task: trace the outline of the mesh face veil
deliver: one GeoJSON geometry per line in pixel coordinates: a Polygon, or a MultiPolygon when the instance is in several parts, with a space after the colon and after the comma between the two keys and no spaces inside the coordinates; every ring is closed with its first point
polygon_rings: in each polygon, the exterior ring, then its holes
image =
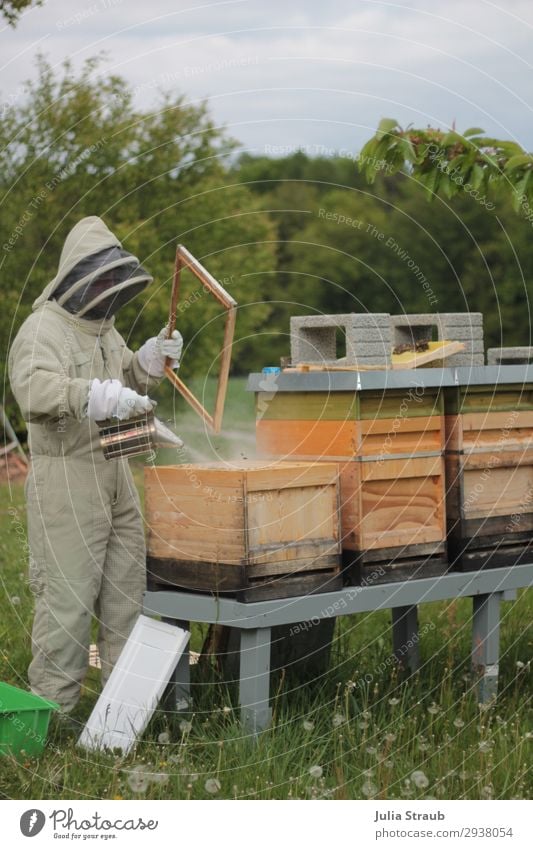
{"type": "Polygon", "coordinates": [[[141,265],[136,257],[120,248],[112,247],[91,255],[78,262],[49,296],[70,313],[87,319],[98,320],[112,317],[118,309],[139,294],[153,279],[141,265]]]}

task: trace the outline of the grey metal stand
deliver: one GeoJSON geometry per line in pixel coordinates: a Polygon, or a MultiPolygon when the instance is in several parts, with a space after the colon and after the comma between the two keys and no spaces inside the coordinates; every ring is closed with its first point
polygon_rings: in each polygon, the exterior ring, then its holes
{"type": "Polygon", "coordinates": [[[499,654],[500,604],[502,593],[495,593],[473,597],[472,657],[472,670],[479,678],[479,692],[480,702],[484,703],[496,697],[498,684],[499,654]]]}
{"type": "Polygon", "coordinates": [[[239,695],[241,707],[241,718],[245,728],[255,734],[267,727],[271,718],[271,710],[269,706],[270,672],[271,628],[258,628],[248,630],[242,629],[240,641],[240,682],[239,695]]]}
{"type": "Polygon", "coordinates": [[[413,674],[419,668],[420,660],[418,625],[418,611],[416,605],[393,608],[392,613],[393,653],[399,665],[413,674]]]}
{"type": "MultiPolygon", "coordinates": [[[[186,647],[183,651],[179,661],[173,672],[169,682],[169,687],[165,696],[165,701],[171,706],[172,710],[179,712],[190,710],[192,702],[190,691],[190,647],[188,642],[186,647]]],[[[162,617],[164,621],[174,624],[186,630],[190,630],[190,625],[189,621],[167,617],[162,617]]]]}
{"type": "MultiPolygon", "coordinates": [[[[342,615],[388,609],[393,611],[393,651],[409,671],[415,671],[419,662],[419,642],[417,624],[417,604],[450,598],[469,597],[473,598],[473,623],[472,664],[479,677],[479,697],[482,702],[494,697],[497,691],[499,652],[499,607],[501,601],[514,598],[516,589],[533,586],[533,564],[464,573],[451,573],[438,577],[362,587],[349,587],[329,593],[242,604],[232,599],[168,590],[145,592],[144,612],[188,627],[188,621],[224,624],[240,630],[240,696],[241,714],[244,725],[254,735],[268,726],[271,716],[269,705],[271,627],[325,619],[342,615]]],[[[183,655],[174,674],[175,702],[178,709],[190,706],[188,653],[183,655]]]]}

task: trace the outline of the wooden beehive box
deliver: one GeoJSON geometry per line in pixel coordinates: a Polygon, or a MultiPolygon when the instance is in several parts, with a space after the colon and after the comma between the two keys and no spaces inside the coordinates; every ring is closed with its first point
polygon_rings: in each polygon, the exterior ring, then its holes
{"type": "Polygon", "coordinates": [[[439,387],[426,388],[354,392],[279,392],[274,397],[258,392],[256,400],[256,435],[258,452],[264,456],[340,462],[342,542],[345,564],[355,563],[360,578],[373,571],[375,562],[387,563],[387,581],[392,577],[403,579],[421,567],[425,574],[442,573],[446,568],[446,540],[444,463],[443,459],[444,437],[443,396],[439,387]]]}
{"type": "Polygon", "coordinates": [[[340,586],[340,545],[338,467],[334,464],[299,462],[248,462],[235,465],[216,464],[149,467],[145,468],[145,510],[148,529],[148,571],[151,584],[172,585],[202,591],[238,594],[244,600],[287,596],[320,590],[329,591],[340,586]]]}
{"type": "Polygon", "coordinates": [[[511,565],[529,560],[532,556],[531,541],[533,526],[533,386],[500,385],[459,387],[446,391],[446,444],[447,518],[450,559],[455,569],[466,570],[511,565]]]}

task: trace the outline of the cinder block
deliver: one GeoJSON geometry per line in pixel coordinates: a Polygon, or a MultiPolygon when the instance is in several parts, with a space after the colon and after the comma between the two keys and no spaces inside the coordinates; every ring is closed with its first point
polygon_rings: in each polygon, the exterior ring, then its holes
{"type": "Polygon", "coordinates": [[[465,345],[465,350],[444,359],[444,366],[459,366],[484,365],[483,318],[481,313],[436,313],[434,314],[404,314],[391,317],[393,343],[395,347],[402,344],[414,344],[420,341],[431,341],[435,332],[438,340],[462,341],[465,345]]]}
{"type": "Polygon", "coordinates": [[[291,317],[291,358],[293,365],[302,362],[331,362],[337,359],[337,343],[339,339],[339,334],[345,336],[341,344],[346,347],[346,357],[342,359],[349,365],[357,364],[362,357],[367,364],[382,365],[383,369],[390,367],[391,346],[390,314],[349,314],[306,316],[291,317]]]}
{"type": "Polygon", "coordinates": [[[512,364],[529,364],[533,359],[533,347],[523,346],[514,346],[516,347],[493,348],[489,348],[487,352],[487,361],[488,365],[512,364]]]}

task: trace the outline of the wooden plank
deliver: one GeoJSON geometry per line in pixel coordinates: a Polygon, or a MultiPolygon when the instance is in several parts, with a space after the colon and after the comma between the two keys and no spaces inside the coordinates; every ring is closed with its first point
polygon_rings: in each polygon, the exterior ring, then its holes
{"type": "Polygon", "coordinates": [[[253,563],[246,566],[246,574],[248,578],[287,575],[287,576],[299,574],[308,571],[316,571],[329,570],[333,572],[339,571],[340,567],[340,556],[338,552],[335,554],[324,554],[319,557],[305,557],[288,561],[279,561],[271,563],[253,563]]]}
{"type": "Polygon", "coordinates": [[[362,456],[373,455],[379,456],[393,453],[415,454],[428,451],[442,451],[444,439],[444,422],[442,416],[436,415],[412,418],[404,418],[363,420],[358,422],[357,447],[357,453],[362,456]]]}
{"type": "Polygon", "coordinates": [[[446,432],[446,449],[468,452],[486,451],[492,449],[502,450],[523,449],[533,448],[533,411],[513,411],[509,412],[478,412],[446,416],[445,428],[446,432]]]}
{"type": "Polygon", "coordinates": [[[361,550],[377,548],[389,548],[443,542],[445,538],[444,487],[443,460],[441,455],[429,458],[412,458],[401,461],[385,461],[381,464],[352,461],[340,465],[340,498],[342,545],[344,550],[361,550]],[[374,465],[373,473],[378,479],[365,479],[363,472],[374,465]],[[408,477],[402,477],[399,463],[404,464],[408,477]]]}
{"type": "Polygon", "coordinates": [[[444,475],[443,459],[439,453],[432,457],[409,457],[391,460],[386,458],[368,462],[361,463],[361,481],[375,481],[388,480],[392,481],[402,478],[421,478],[433,476],[440,476],[444,475]]]}
{"type": "Polygon", "coordinates": [[[424,417],[444,414],[444,401],[442,391],[434,387],[412,387],[401,390],[370,390],[359,393],[359,419],[373,419],[386,418],[384,419],[424,417]]]}
{"type": "Polygon", "coordinates": [[[342,588],[342,577],[338,574],[329,574],[325,572],[309,573],[303,575],[285,577],[281,579],[259,581],[241,592],[236,597],[244,602],[250,602],[271,599],[279,599],[324,592],[331,592],[342,588]]]}
{"type": "Polygon", "coordinates": [[[283,457],[313,456],[318,459],[333,456],[352,457],[356,449],[356,429],[355,422],[320,421],[287,421],[265,420],[256,421],[256,442],[258,451],[283,457]]]}
{"type": "Polygon", "coordinates": [[[442,341],[428,342],[428,350],[421,352],[409,351],[399,354],[392,354],[392,369],[412,369],[420,367],[429,363],[434,363],[461,352],[465,350],[465,344],[460,342],[441,340],[442,341]]]}
{"type": "Polygon", "coordinates": [[[153,557],[149,555],[147,559],[147,572],[149,582],[182,587],[187,589],[203,591],[234,591],[241,590],[246,580],[244,566],[204,561],[200,564],[195,560],[190,561],[178,559],[153,557]]]}
{"type": "Polygon", "coordinates": [[[338,468],[336,464],[319,463],[321,464],[299,463],[265,464],[264,468],[257,468],[251,469],[246,473],[247,493],[266,491],[271,491],[283,489],[322,486],[336,484],[338,477],[338,468]]]}
{"type": "MultiPolygon", "coordinates": [[[[280,498],[275,490],[273,501],[262,500],[248,503],[247,536],[247,545],[250,555],[264,546],[301,544],[318,545],[323,540],[328,541],[338,539],[337,491],[335,485],[284,490],[280,498]]],[[[291,556],[280,554],[278,560],[291,556]]]]}
{"type": "Polygon", "coordinates": [[[516,410],[533,410],[533,386],[529,384],[508,384],[501,386],[471,385],[467,387],[448,388],[444,390],[445,398],[446,414],[454,414],[474,412],[512,412],[516,410]]]}
{"type": "Polygon", "coordinates": [[[311,421],[326,420],[340,421],[353,420],[357,419],[357,392],[302,392],[294,393],[278,392],[274,394],[259,392],[256,396],[256,416],[261,419],[290,420],[307,420],[311,421]]]}
{"type": "MultiPolygon", "coordinates": [[[[351,562],[345,569],[345,573],[349,578],[351,584],[365,586],[387,584],[393,582],[402,582],[419,578],[436,577],[446,574],[449,570],[449,564],[446,556],[427,557],[386,560],[382,562],[368,562],[366,551],[351,562]]],[[[353,556],[352,552],[347,552],[349,556],[353,556]]]]}
{"type": "Polygon", "coordinates": [[[494,568],[509,568],[526,563],[530,563],[533,555],[533,547],[532,543],[515,546],[496,546],[492,549],[481,549],[477,551],[466,551],[461,553],[454,559],[450,559],[450,570],[466,572],[494,568]]]}

